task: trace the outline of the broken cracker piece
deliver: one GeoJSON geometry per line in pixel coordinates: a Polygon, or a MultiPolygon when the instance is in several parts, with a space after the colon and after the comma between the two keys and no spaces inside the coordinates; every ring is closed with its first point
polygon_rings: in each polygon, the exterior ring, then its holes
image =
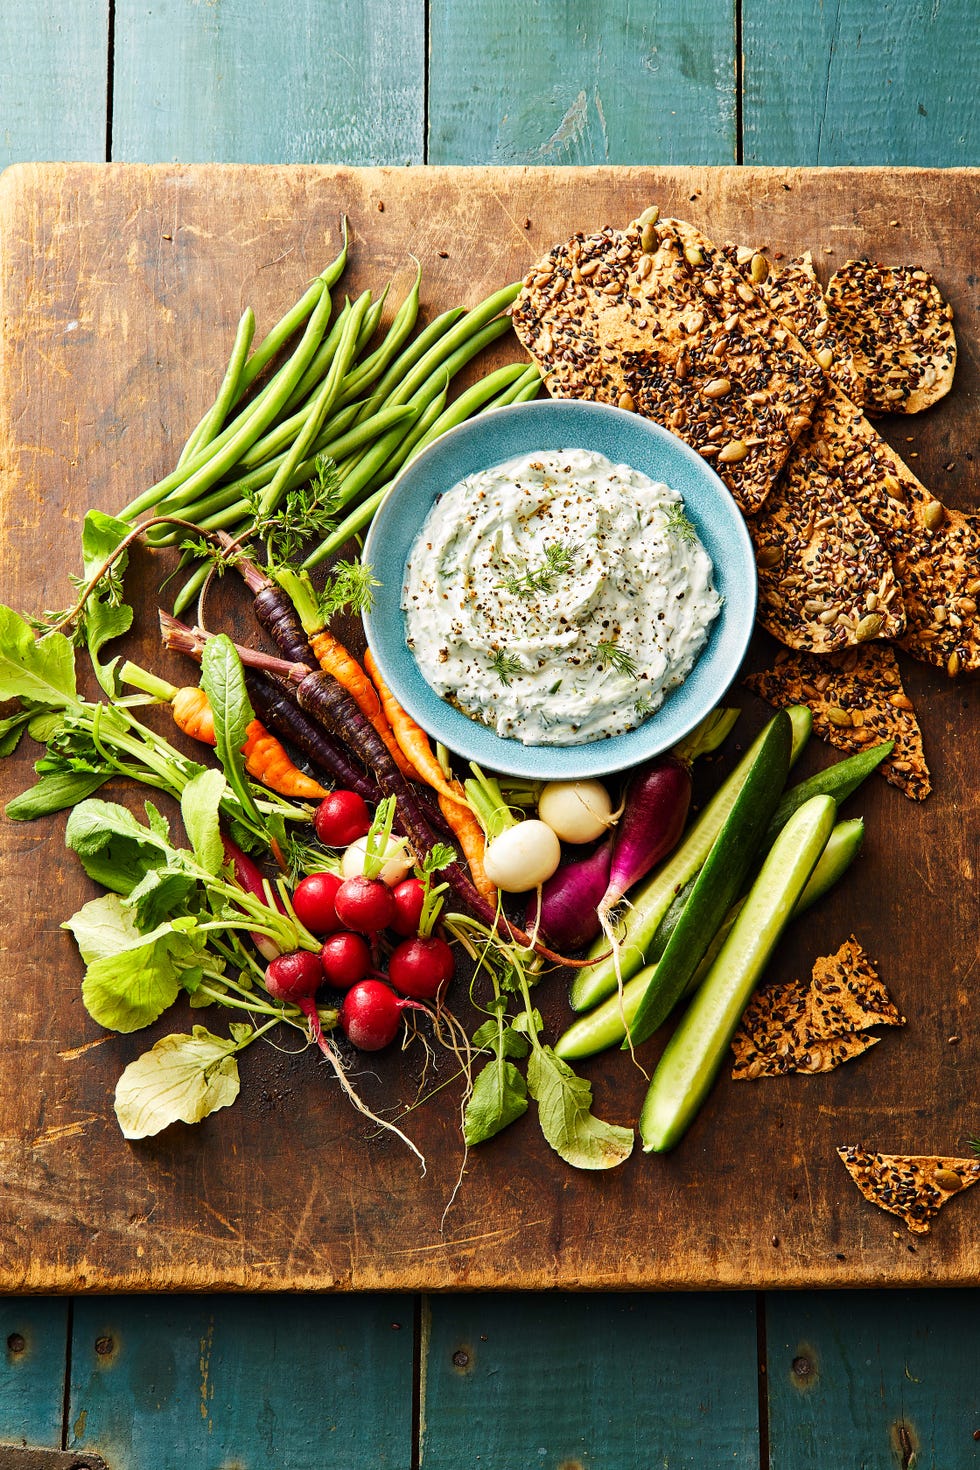
{"type": "Polygon", "coordinates": [[[932,787],[915,710],[903,687],[896,657],[889,645],[865,644],[839,655],[818,656],[781,649],[771,670],[748,675],[744,682],[749,689],[778,708],[803,703],[812,710],[815,732],[838,749],[851,753],[883,741],[892,740],[895,748],[879,767],[885,778],[913,800],[925,799],[932,787]]]}
{"type": "Polygon", "coordinates": [[[828,1040],[876,1025],[904,1025],[905,1021],[861,945],[852,934],[834,955],[818,958],[814,963],[804,1019],[808,1035],[815,1040],[828,1040]]]}
{"type": "Polygon", "coordinates": [[[951,309],[928,272],[912,266],[884,266],[866,259],[848,261],[829,281],[826,298],[831,320],[849,346],[857,369],[864,381],[864,408],[871,417],[891,413],[912,414],[930,406],[950,391],[956,362],[956,344],[951,309]]]}
{"type": "Polygon", "coordinates": [[[838,1155],[864,1197],[872,1203],[900,1217],[913,1234],[927,1233],[939,1209],[951,1198],[980,1180],[980,1158],[967,1159],[939,1156],[899,1156],[883,1154],[848,1145],[837,1149],[838,1155]]]}

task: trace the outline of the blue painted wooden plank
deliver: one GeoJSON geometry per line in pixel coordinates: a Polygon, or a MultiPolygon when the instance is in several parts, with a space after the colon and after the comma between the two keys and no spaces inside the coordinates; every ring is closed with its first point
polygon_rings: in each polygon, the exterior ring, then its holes
{"type": "Polygon", "coordinates": [[[77,1304],[74,1322],[68,1447],[101,1453],[110,1465],[135,1470],[264,1466],[296,1470],[351,1470],[359,1466],[408,1468],[412,1441],[413,1305],[411,1298],[382,1295],[351,1298],[304,1296],[83,1299],[77,1304]]]}
{"type": "Polygon", "coordinates": [[[489,0],[435,0],[430,9],[429,162],[447,164],[731,163],[735,161],[735,5],[714,0],[689,0],[684,5],[634,6],[627,0],[609,0],[598,6],[587,0],[489,0]]]}
{"type": "Polygon", "coordinates": [[[684,1295],[507,1295],[432,1297],[426,1302],[422,1339],[421,1470],[453,1470],[482,1464],[495,1470],[587,1470],[636,1470],[639,1466],[704,1467],[735,1463],[758,1464],[758,1441],[755,1298],[748,1294],[684,1295]]]}
{"type": "Polygon", "coordinates": [[[150,7],[136,0],[116,0],[114,58],[113,157],[121,161],[400,164],[423,161],[424,0],[339,0],[326,6],[321,0],[222,0],[221,4],[187,0],[159,0],[150,7]]]}
{"type": "Polygon", "coordinates": [[[744,97],[744,162],[765,164],[971,166],[980,163],[980,11],[975,0],[848,0],[848,4],[774,5],[771,0],[743,0],[744,97]]]}
{"type": "Polygon", "coordinates": [[[62,1441],[64,1390],[67,1365],[69,1304],[68,1299],[4,1298],[0,1300],[0,1444],[27,1444],[47,1448],[60,1448],[62,1441]]]}
{"type": "MultiPolygon", "coordinates": [[[[980,1359],[980,1291],[904,1291],[890,1292],[774,1294],[767,1299],[767,1370],[769,1405],[770,1470],[824,1470],[828,1466],[902,1466],[906,1470],[962,1470],[980,1464],[980,1397],[976,1372],[980,1359]]],[[[904,1250],[908,1242],[899,1240],[895,1250],[904,1250]]]]}
{"type": "Polygon", "coordinates": [[[30,0],[9,0],[0,9],[0,169],[18,161],[100,161],[105,159],[106,136],[109,0],[48,0],[43,6],[30,0]]]}

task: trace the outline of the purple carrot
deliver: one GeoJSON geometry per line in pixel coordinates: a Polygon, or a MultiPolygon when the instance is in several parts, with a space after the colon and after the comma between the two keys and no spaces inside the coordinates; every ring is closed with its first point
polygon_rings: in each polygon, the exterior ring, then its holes
{"type": "Polygon", "coordinates": [[[382,795],[377,783],[351,761],[347,754],[323,729],[304,714],[289,690],[257,669],[246,669],[245,682],[252,705],[260,721],[303,753],[318,771],[329,777],[332,784],[354,791],[369,803],[376,804],[382,795]]]}

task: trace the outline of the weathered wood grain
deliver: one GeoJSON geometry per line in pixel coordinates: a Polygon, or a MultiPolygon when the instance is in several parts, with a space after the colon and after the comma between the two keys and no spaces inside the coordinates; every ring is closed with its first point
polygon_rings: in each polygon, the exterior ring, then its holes
{"type": "Polygon", "coordinates": [[[755,1352],[756,1344],[755,1300],[751,1295],[494,1295],[431,1297],[425,1303],[421,1460],[426,1470],[454,1470],[462,1464],[569,1466],[603,1465],[622,1470],[641,1465],[697,1466],[757,1463],[759,1438],[755,1352]]]}
{"type": "Polygon", "coordinates": [[[39,6],[27,0],[11,0],[0,12],[0,169],[13,162],[32,160],[104,160],[106,156],[107,82],[109,51],[109,11],[106,0],[54,0],[39,6]]]}
{"type": "Polygon", "coordinates": [[[117,0],[115,11],[113,114],[113,158],[121,161],[252,162],[380,164],[421,163],[424,159],[424,9],[421,0],[349,0],[328,4],[315,0],[270,4],[263,0],[222,0],[222,4],[187,4],[185,0],[161,0],[150,8],[136,0],[117,0]]]}
{"type": "Polygon", "coordinates": [[[765,164],[848,165],[878,164],[936,166],[976,165],[980,158],[980,30],[975,0],[886,0],[849,0],[849,4],[776,6],[769,0],[745,0],[742,6],[743,68],[743,156],[746,163],[765,164]]]}
{"type": "Polygon", "coordinates": [[[488,5],[480,0],[440,0],[431,6],[427,161],[434,164],[555,165],[654,163],[729,163],[735,161],[735,6],[696,0],[682,7],[637,7],[621,0],[598,7],[582,0],[569,4],[554,0],[532,5],[500,0],[488,5]]]}
{"type": "Polygon", "coordinates": [[[0,1300],[0,1445],[24,1443],[46,1448],[61,1448],[65,1377],[69,1345],[69,1303],[64,1300],[23,1299],[19,1301],[0,1300]]]}
{"type": "MultiPolygon", "coordinates": [[[[79,964],[59,923],[92,891],[61,850],[61,823],[2,828],[3,954],[33,950],[36,979],[25,987],[8,963],[0,969],[0,1084],[8,1103],[0,1127],[0,1287],[11,1290],[714,1286],[974,1282],[979,1267],[974,1197],[952,1203],[914,1254],[895,1246],[892,1221],[857,1196],[833,1150],[851,1139],[894,1151],[959,1152],[975,1127],[975,1011],[970,980],[977,954],[978,809],[974,776],[978,692],[906,663],[907,685],[920,706],[936,791],[918,808],[878,781],[850,807],[867,817],[867,848],[855,873],[783,945],[774,974],[800,974],[854,930],[875,958],[910,1023],[863,1060],[827,1077],[734,1085],[723,1080],[683,1146],[665,1160],[638,1155],[610,1176],[574,1176],[546,1149],[531,1117],[470,1158],[462,1189],[443,1222],[461,1161],[454,1104],[446,1092],[406,1120],[430,1163],[424,1180],[408,1153],[371,1137],[309,1057],[246,1053],[241,1102],[194,1130],[177,1127],[143,1145],[124,1144],[110,1112],[119,1069],[153,1037],[104,1037],[84,1015],[78,995],[79,964]]],[[[969,459],[977,390],[977,176],[971,172],[660,169],[425,170],[138,168],[14,169],[0,191],[3,270],[0,300],[0,511],[8,540],[2,598],[20,607],[63,604],[82,510],[92,502],[113,510],[165,469],[212,392],[237,317],[247,301],[268,326],[332,253],[342,210],[354,226],[350,290],[411,277],[411,253],[422,261],[424,313],[479,299],[572,231],[628,219],[649,202],[775,251],[812,246],[822,269],[862,249],[931,268],[955,306],[964,345],[956,394],[920,421],[886,426],[926,482],[964,509],[976,504],[969,459]]],[[[645,1090],[642,1075],[619,1053],[590,1067],[599,1113],[629,1123],[645,1090]]],[[[361,1081],[376,1107],[415,1095],[422,1058],[379,1058],[361,1081]]],[[[563,995],[553,984],[539,993],[551,1026],[565,1024],[563,995]]],[[[1,772],[7,793],[30,780],[26,750],[1,772]]],[[[767,712],[747,695],[737,741],[743,745],[767,712]]],[[[156,570],[142,560],[144,616],[153,604],[156,570]]],[[[139,657],[168,673],[146,634],[139,657]]],[[[640,1056],[649,1068],[662,1041],[656,1038],[640,1056]]],[[[811,749],[804,770],[829,758],[811,749]]]]}
{"type": "MultiPolygon", "coordinates": [[[[827,1464],[967,1467],[976,1463],[979,1422],[975,1368],[980,1355],[975,1292],[889,1292],[773,1294],[767,1298],[767,1367],[770,1470],[821,1470],[827,1464]]],[[[894,1249],[907,1252],[908,1244],[900,1239],[894,1249]]]]}
{"type": "Polygon", "coordinates": [[[358,1300],[354,1312],[343,1301],[281,1296],[270,1302],[254,1298],[222,1301],[175,1297],[165,1304],[134,1298],[80,1302],[75,1310],[68,1418],[68,1449],[100,1453],[109,1465],[134,1470],[176,1470],[180,1466],[276,1465],[295,1470],[348,1470],[354,1466],[408,1466],[412,1452],[413,1307],[407,1298],[381,1295],[358,1300]]]}

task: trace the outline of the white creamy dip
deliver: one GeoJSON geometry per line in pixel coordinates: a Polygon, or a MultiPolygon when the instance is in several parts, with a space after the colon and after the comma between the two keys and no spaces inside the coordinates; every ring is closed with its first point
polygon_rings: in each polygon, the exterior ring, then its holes
{"type": "Polygon", "coordinates": [[[570,745],[617,735],[643,722],[687,676],[705,644],[722,601],[712,585],[712,565],[675,491],[589,450],[569,449],[535,453],[467,477],[435,502],[409,554],[402,597],[407,640],[424,678],[439,695],[502,736],[533,744],[570,745]]]}

